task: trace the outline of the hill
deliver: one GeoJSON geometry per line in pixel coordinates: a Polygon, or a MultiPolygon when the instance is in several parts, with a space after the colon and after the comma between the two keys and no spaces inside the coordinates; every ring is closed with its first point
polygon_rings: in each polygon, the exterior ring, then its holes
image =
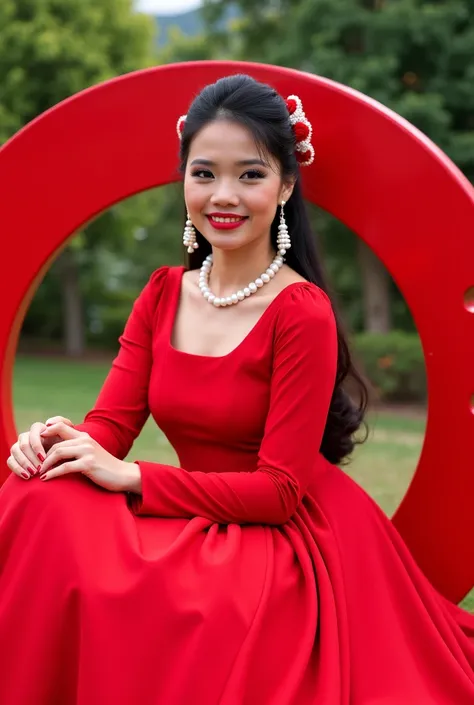
{"type": "MultiPolygon", "coordinates": [[[[194,36],[202,32],[204,25],[200,8],[174,15],[154,15],[158,28],[157,44],[161,47],[167,44],[168,38],[168,32],[171,27],[178,27],[185,35],[194,36]]],[[[230,20],[238,17],[238,9],[230,7],[222,21],[224,26],[230,20]]]]}

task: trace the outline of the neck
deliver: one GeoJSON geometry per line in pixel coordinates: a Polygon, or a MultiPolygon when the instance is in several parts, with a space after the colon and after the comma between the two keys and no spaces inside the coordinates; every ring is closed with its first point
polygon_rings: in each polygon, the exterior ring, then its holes
{"type": "Polygon", "coordinates": [[[232,251],[226,251],[213,248],[213,264],[210,276],[209,287],[215,295],[221,297],[228,296],[245,287],[266,271],[275,256],[275,252],[272,248],[270,242],[266,242],[250,248],[242,248],[232,251]]]}

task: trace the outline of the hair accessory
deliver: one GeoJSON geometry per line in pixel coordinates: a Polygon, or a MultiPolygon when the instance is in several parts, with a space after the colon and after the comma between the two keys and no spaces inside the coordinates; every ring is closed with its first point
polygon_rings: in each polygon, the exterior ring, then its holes
{"type": "Polygon", "coordinates": [[[300,166],[309,166],[314,160],[315,154],[314,149],[311,143],[312,133],[312,127],[303,110],[301,99],[295,95],[289,95],[285,102],[290,116],[290,122],[292,126],[296,142],[296,157],[300,166]]]}
{"type": "Polygon", "coordinates": [[[176,126],[178,137],[181,141],[182,136],[182,132],[183,132],[187,115],[182,115],[178,118],[176,126]]]}
{"type": "MultiPolygon", "coordinates": [[[[314,149],[311,143],[312,133],[312,127],[303,110],[301,99],[295,95],[290,95],[285,101],[289,114],[290,123],[292,127],[296,142],[295,150],[296,154],[296,159],[301,167],[310,165],[314,162],[315,154],[314,149]]],[[[181,140],[187,116],[182,114],[177,121],[176,127],[179,140],[181,140]]]]}

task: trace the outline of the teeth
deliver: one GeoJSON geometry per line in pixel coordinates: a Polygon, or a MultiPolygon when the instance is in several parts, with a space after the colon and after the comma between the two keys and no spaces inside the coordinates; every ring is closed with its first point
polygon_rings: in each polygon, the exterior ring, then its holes
{"type": "Polygon", "coordinates": [[[245,218],[231,218],[217,217],[211,216],[211,220],[215,222],[222,223],[233,223],[242,221],[245,218]]]}

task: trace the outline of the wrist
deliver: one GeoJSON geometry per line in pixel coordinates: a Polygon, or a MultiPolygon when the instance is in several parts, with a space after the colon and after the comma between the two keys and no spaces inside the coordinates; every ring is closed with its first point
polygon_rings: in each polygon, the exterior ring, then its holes
{"type": "Polygon", "coordinates": [[[141,486],[141,473],[139,465],[136,463],[132,463],[124,462],[124,484],[123,491],[137,494],[141,494],[142,489],[141,486]]]}

